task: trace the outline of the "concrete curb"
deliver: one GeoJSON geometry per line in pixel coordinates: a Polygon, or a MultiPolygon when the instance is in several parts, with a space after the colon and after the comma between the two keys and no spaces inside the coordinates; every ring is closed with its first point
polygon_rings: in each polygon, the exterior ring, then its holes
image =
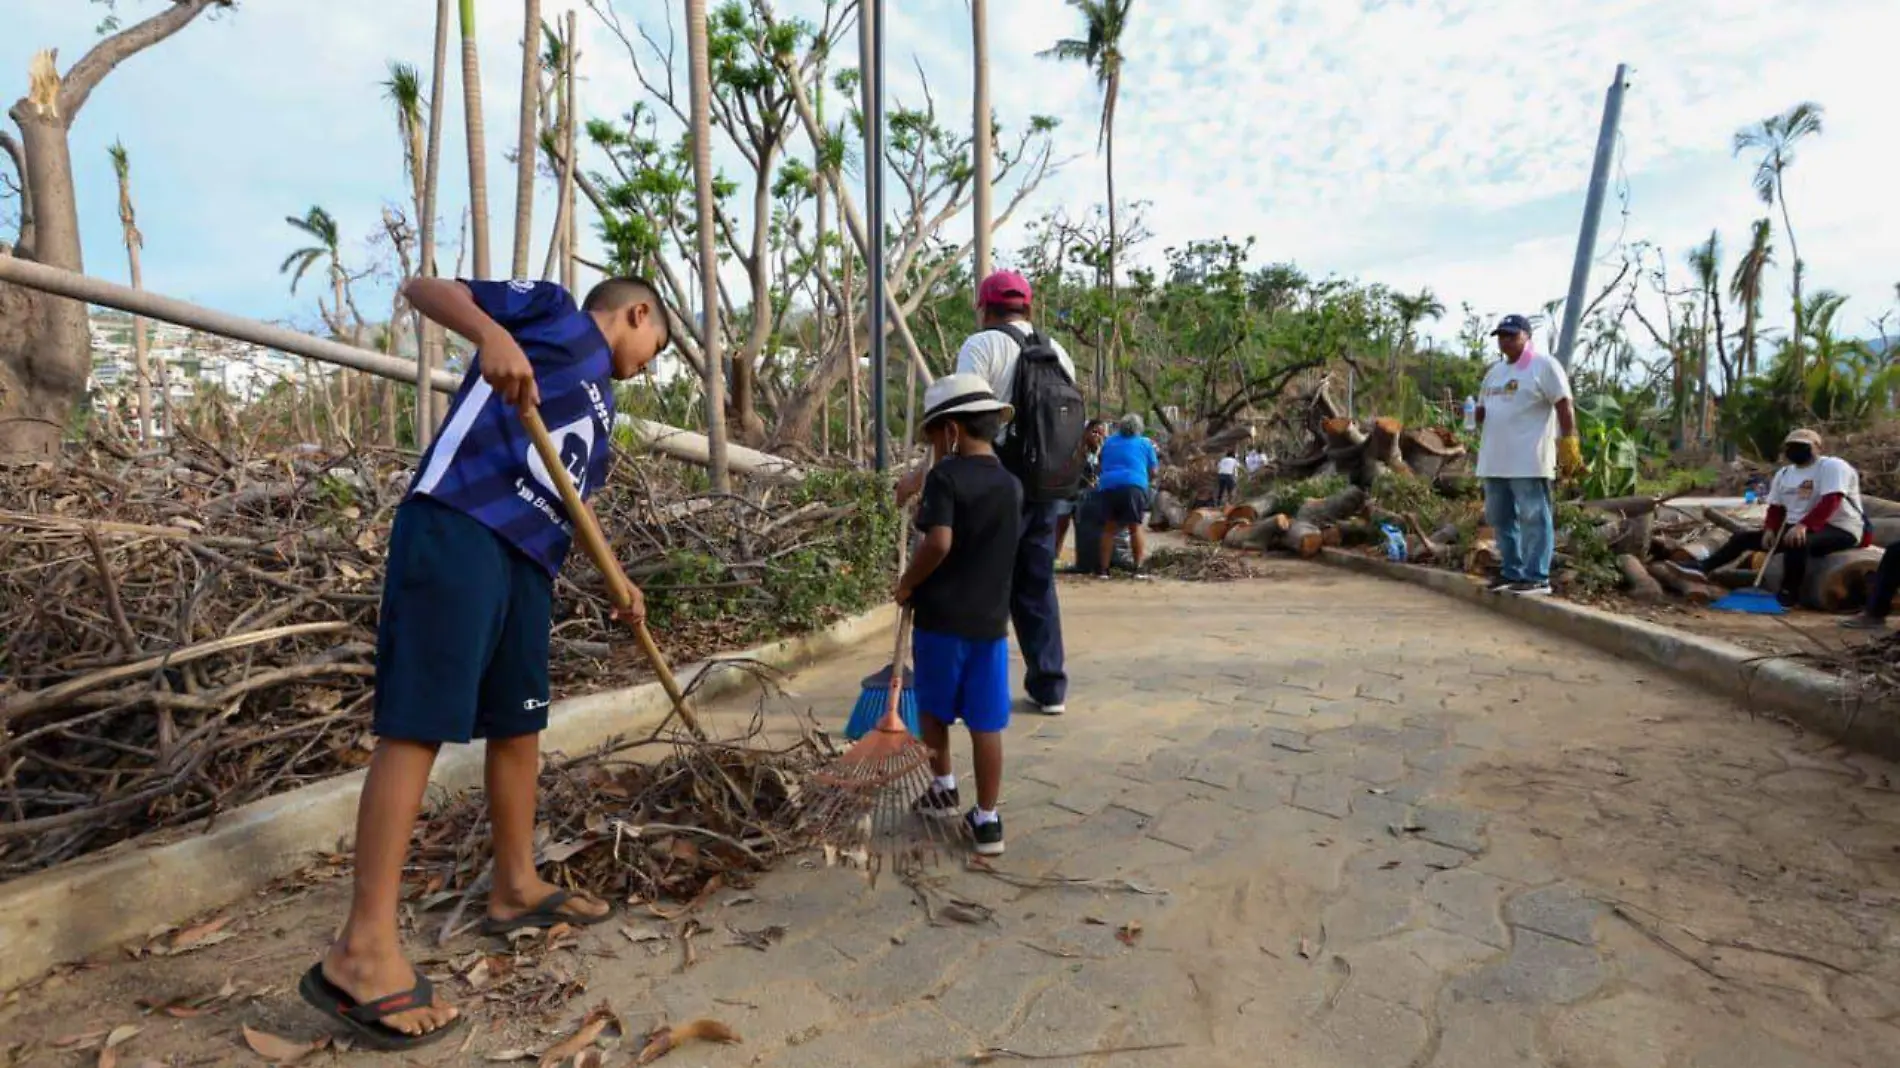
{"type": "MultiPolygon", "coordinates": [[[[222,813],[208,832],[159,843],[144,838],[0,885],[0,992],[64,963],[143,937],[160,925],[179,923],[238,899],[304,867],[314,851],[332,848],[351,833],[363,775],[359,770],[222,813]]],[[[653,728],[671,707],[657,682],[563,700],[552,705],[543,750],[585,751],[615,736],[653,728]]],[[[894,624],[895,610],[887,605],[810,634],[711,659],[678,672],[686,687],[721,660],[751,660],[785,670],[837,653],[894,624]]],[[[484,749],[478,744],[445,749],[436,764],[431,785],[454,792],[481,783],[484,749]]],[[[703,699],[738,688],[747,676],[729,669],[706,676],[695,697],[703,699]]]]}
{"type": "Polygon", "coordinates": [[[1878,707],[1864,707],[1842,680],[1787,658],[1766,656],[1734,644],[1552,598],[1526,598],[1491,594],[1464,574],[1367,557],[1337,549],[1324,549],[1319,559],[1325,564],[1364,574],[1408,582],[1478,605],[1614,654],[1646,660],[1734,699],[1752,709],[1769,708],[1820,734],[1849,746],[1890,758],[1900,758],[1900,717],[1878,707]]]}

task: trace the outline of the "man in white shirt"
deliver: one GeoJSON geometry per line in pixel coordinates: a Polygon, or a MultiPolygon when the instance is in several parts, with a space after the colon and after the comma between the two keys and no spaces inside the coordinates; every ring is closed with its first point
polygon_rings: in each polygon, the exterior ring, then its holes
{"type": "Polygon", "coordinates": [[[1234,452],[1230,450],[1217,463],[1217,488],[1216,507],[1224,506],[1236,491],[1240,464],[1234,452]]]}
{"type": "MultiPolygon", "coordinates": [[[[1024,689],[1034,708],[1047,716],[1065,713],[1067,678],[1055,578],[1057,503],[1026,501],[1011,590],[1011,615],[1018,643],[1026,665],[1024,689]]],[[[1033,296],[1029,282],[1015,271],[998,270],[983,280],[978,289],[979,330],[966,339],[958,354],[955,372],[977,374],[986,380],[999,400],[1012,405],[1020,346],[1014,336],[998,327],[1009,326],[1026,335],[1034,332],[1030,319],[1033,296]]],[[[1076,372],[1072,360],[1059,343],[1045,335],[1063,371],[1073,383],[1076,372]]],[[[899,484],[899,500],[916,491],[909,477],[899,484]]],[[[920,487],[922,472],[913,476],[920,487]]]]}
{"type": "Polygon", "coordinates": [[[1528,596],[1549,595],[1551,564],[1555,542],[1551,484],[1559,469],[1567,479],[1583,470],[1568,377],[1555,359],[1534,352],[1528,318],[1516,314],[1503,317],[1494,333],[1502,359],[1487,369],[1475,414],[1482,431],[1477,470],[1484,488],[1486,522],[1494,529],[1501,569],[1489,588],[1528,596]]]}
{"type": "Polygon", "coordinates": [[[1265,465],[1267,458],[1256,448],[1251,448],[1245,458],[1245,468],[1250,475],[1257,475],[1265,465]]]}
{"type": "Polygon", "coordinates": [[[1768,509],[1762,529],[1734,535],[1699,564],[1673,566],[1698,577],[1727,566],[1748,552],[1759,551],[1772,544],[1784,560],[1777,596],[1783,605],[1791,608],[1798,602],[1810,560],[1871,542],[1862,505],[1859,475],[1852,465],[1838,457],[1822,455],[1822,438],[1816,431],[1804,428],[1791,431],[1784,440],[1783,453],[1789,463],[1775,473],[1766,498],[1768,509]]]}

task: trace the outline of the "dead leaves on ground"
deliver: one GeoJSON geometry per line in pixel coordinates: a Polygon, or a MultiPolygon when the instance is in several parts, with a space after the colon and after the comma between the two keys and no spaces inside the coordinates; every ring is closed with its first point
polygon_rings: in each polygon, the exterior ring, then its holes
{"type": "Polygon", "coordinates": [[[331,1044],[331,1039],[327,1036],[308,1042],[300,1042],[244,1025],[242,1029],[243,1039],[251,1051],[274,1065],[295,1065],[307,1057],[331,1044]]]}
{"type": "MultiPolygon", "coordinates": [[[[584,1016],[574,1033],[539,1054],[521,1049],[500,1051],[486,1056],[489,1062],[537,1061],[537,1068],[599,1068],[605,1063],[606,1053],[617,1047],[627,1034],[623,1023],[609,1003],[603,1002],[584,1016]]],[[[661,1026],[637,1038],[639,1048],[633,1063],[637,1065],[649,1065],[693,1040],[735,1044],[742,1040],[730,1026],[716,1020],[701,1019],[677,1026],[661,1026]]]]}
{"type": "Polygon", "coordinates": [[[742,1039],[732,1028],[716,1020],[700,1019],[683,1025],[657,1028],[645,1036],[643,1047],[635,1059],[635,1065],[646,1065],[655,1062],[686,1043],[697,1040],[729,1044],[739,1043],[742,1039]]]}

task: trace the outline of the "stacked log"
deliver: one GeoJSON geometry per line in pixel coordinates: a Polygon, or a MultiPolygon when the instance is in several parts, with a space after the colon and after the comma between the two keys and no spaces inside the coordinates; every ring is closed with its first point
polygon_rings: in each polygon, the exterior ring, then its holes
{"type": "Polygon", "coordinates": [[[1223,512],[1217,509],[1197,509],[1187,514],[1182,530],[1191,539],[1219,542],[1225,535],[1230,525],[1223,512]]]}

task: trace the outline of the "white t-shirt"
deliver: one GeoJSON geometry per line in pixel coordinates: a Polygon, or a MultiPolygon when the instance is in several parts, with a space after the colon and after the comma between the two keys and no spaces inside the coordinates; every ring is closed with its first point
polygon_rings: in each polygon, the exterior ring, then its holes
{"type": "Polygon", "coordinates": [[[1572,396],[1566,373],[1554,358],[1535,353],[1526,361],[1498,361],[1485,374],[1477,404],[1485,411],[1476,475],[1489,478],[1555,478],[1555,404],[1572,396]]]}
{"type": "Polygon", "coordinates": [[[1246,455],[1245,464],[1249,473],[1258,473],[1265,465],[1265,457],[1259,451],[1251,451],[1246,455]]]}
{"type": "Polygon", "coordinates": [[[1785,466],[1777,471],[1771,484],[1767,500],[1770,505],[1778,505],[1785,509],[1787,524],[1800,523],[1821,499],[1832,493],[1841,493],[1845,499],[1829,519],[1828,524],[1857,537],[1862,533],[1863,516],[1858,473],[1852,465],[1837,457],[1823,455],[1805,467],[1785,466]]]}
{"type": "Polygon", "coordinates": [[[1239,461],[1233,456],[1224,456],[1217,462],[1217,473],[1222,476],[1234,477],[1238,475],[1239,461]]]}
{"type": "MultiPolygon", "coordinates": [[[[1012,337],[999,330],[981,330],[966,339],[958,353],[956,372],[978,374],[986,379],[999,400],[1013,404],[1013,386],[1020,347],[1012,337]]],[[[1073,383],[1075,379],[1075,368],[1070,357],[1059,343],[1052,337],[1047,339],[1057,354],[1058,361],[1073,383]]],[[[1026,336],[1034,332],[1032,325],[1026,321],[1009,324],[1026,336]]]]}

